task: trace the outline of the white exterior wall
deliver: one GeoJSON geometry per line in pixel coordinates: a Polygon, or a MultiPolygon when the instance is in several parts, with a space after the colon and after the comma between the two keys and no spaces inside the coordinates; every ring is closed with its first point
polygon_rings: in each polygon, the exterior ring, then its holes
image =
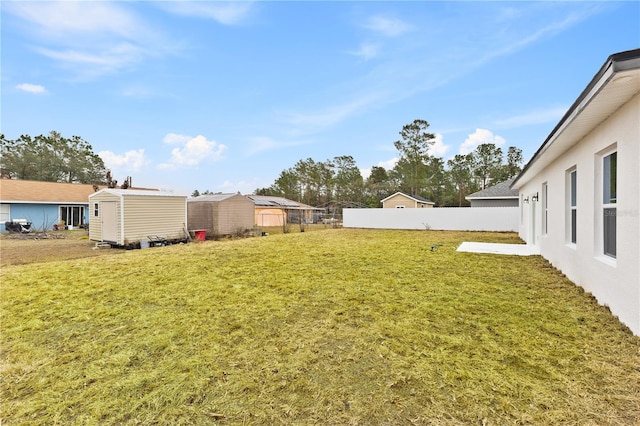
{"type": "Polygon", "coordinates": [[[519,224],[518,207],[497,207],[455,208],[395,209],[343,209],[343,227],[352,228],[406,229],[419,229],[477,231],[504,231],[517,232],[519,224]]]}
{"type": "Polygon", "coordinates": [[[519,234],[527,243],[538,246],[541,254],[575,283],[594,295],[600,303],[609,307],[613,313],[636,334],[640,335],[640,128],[640,96],[636,95],[633,99],[623,106],[576,145],[561,156],[520,188],[521,197],[530,197],[539,192],[539,201],[535,203],[521,203],[521,221],[519,234]],[[602,254],[602,152],[613,146],[617,147],[617,259],[602,254]],[[575,245],[568,243],[567,199],[569,195],[566,179],[567,171],[575,166],[577,171],[577,237],[575,245]],[[542,185],[546,182],[548,186],[548,234],[542,235],[542,185]]]}

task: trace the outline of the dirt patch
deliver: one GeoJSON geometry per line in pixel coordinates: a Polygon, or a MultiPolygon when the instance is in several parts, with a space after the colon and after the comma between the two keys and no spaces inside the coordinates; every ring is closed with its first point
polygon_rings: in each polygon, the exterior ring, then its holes
{"type": "Polygon", "coordinates": [[[17,234],[4,234],[0,236],[0,266],[36,263],[115,254],[123,251],[116,249],[106,249],[94,250],[95,242],[89,240],[86,231],[81,230],[77,231],[66,231],[45,233],[17,234]]]}

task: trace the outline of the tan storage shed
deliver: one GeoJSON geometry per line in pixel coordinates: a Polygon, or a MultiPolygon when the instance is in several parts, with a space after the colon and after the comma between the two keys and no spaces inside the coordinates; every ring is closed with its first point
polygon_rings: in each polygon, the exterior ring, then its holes
{"type": "Polygon", "coordinates": [[[194,198],[188,199],[187,206],[189,230],[205,230],[208,237],[227,235],[241,234],[254,227],[254,202],[248,198],[238,193],[227,193],[225,194],[212,194],[202,195],[194,198]]]}
{"type": "Polygon", "coordinates": [[[89,238],[94,241],[105,242],[120,246],[132,246],[141,245],[160,240],[171,242],[185,241],[188,237],[187,228],[187,215],[186,196],[175,195],[167,192],[147,190],[113,189],[104,189],[89,196],[89,238]]]}

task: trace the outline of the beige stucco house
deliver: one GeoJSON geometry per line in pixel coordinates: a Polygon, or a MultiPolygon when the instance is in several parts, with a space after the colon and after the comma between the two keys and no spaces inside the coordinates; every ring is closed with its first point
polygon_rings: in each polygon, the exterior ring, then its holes
{"type": "Polygon", "coordinates": [[[411,195],[401,192],[396,192],[396,193],[382,200],[381,200],[383,208],[434,208],[435,203],[427,199],[420,196],[415,195],[411,195]]]}

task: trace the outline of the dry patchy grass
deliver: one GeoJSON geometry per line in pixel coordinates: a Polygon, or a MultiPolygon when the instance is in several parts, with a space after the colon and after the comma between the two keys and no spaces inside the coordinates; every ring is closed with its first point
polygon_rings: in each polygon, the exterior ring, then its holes
{"type": "Polygon", "coordinates": [[[48,262],[99,256],[120,253],[116,250],[92,250],[96,243],[89,240],[86,230],[74,230],[72,231],[52,231],[48,233],[18,234],[0,234],[0,267],[12,265],[48,262]]]}
{"type": "Polygon", "coordinates": [[[607,425],[632,424],[640,421],[640,342],[605,309],[539,257],[524,258],[455,252],[461,241],[518,242],[514,234],[332,229],[323,232],[299,233],[221,242],[210,242],[125,252],[118,256],[4,267],[2,273],[2,419],[5,424],[432,424],[440,425],[585,424],[607,425]]]}

